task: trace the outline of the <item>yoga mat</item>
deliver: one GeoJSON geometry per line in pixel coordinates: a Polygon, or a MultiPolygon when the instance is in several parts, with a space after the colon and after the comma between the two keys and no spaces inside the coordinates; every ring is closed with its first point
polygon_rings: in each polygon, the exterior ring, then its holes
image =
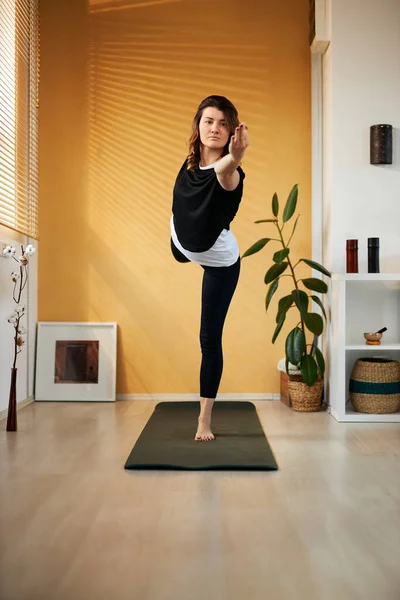
{"type": "Polygon", "coordinates": [[[212,415],[212,430],[217,439],[213,441],[203,442],[194,440],[200,407],[200,402],[162,402],[157,404],[154,411],[135,444],[125,464],[124,469],[172,469],[195,470],[277,470],[278,466],[262,428],[254,404],[250,402],[217,401],[214,405],[212,415]]]}

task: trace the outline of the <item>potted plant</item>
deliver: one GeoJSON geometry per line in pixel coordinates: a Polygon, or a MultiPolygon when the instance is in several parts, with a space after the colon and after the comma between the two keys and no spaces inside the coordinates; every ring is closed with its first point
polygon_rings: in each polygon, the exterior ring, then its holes
{"type": "Polygon", "coordinates": [[[273,263],[267,271],[264,278],[265,284],[269,286],[266,295],[265,306],[267,312],[272,299],[277,292],[281,278],[290,276],[293,281],[293,288],[290,294],[282,296],[278,303],[276,318],[276,326],[271,343],[275,342],[284,325],[288,311],[292,309],[298,311],[299,319],[298,323],[287,335],[285,346],[286,372],[289,378],[288,385],[293,409],[299,411],[315,411],[320,410],[325,366],[324,356],[318,346],[318,338],[323,333],[324,321],[320,314],[311,311],[315,303],[320,309],[326,321],[327,317],[325,309],[319,297],[311,292],[325,294],[328,290],[327,284],[320,278],[299,278],[296,274],[296,268],[302,262],[326,276],[331,277],[330,272],[317,262],[306,258],[295,259],[291,253],[290,246],[300,215],[297,216],[289,236],[285,236],[286,232],[285,227],[295,213],[298,195],[298,187],[296,183],[290,192],[280,219],[278,195],[274,193],[272,200],[272,210],[273,218],[259,220],[254,223],[270,223],[276,228],[277,236],[272,238],[266,237],[257,241],[243,254],[242,258],[255,254],[271,243],[277,243],[280,247],[272,256],[273,263]],[[289,363],[300,371],[301,375],[291,375],[289,371],[289,363]],[[311,343],[307,343],[311,333],[313,335],[311,343]]]}

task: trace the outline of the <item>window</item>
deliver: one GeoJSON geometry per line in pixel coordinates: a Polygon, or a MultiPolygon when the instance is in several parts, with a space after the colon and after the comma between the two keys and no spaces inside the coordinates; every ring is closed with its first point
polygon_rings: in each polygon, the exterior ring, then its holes
{"type": "Polygon", "coordinates": [[[39,31],[38,0],[1,0],[0,7],[0,224],[32,237],[38,240],[38,104],[39,62],[39,31]]]}

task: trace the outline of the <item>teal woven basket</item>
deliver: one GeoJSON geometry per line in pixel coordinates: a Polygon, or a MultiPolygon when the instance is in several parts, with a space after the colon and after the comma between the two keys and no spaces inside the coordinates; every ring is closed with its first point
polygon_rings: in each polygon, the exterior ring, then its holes
{"type": "Polygon", "coordinates": [[[360,412],[374,414],[385,414],[398,412],[400,409],[400,362],[395,360],[376,358],[360,358],[355,363],[352,371],[349,385],[350,399],[352,405],[355,411],[360,412]]]}

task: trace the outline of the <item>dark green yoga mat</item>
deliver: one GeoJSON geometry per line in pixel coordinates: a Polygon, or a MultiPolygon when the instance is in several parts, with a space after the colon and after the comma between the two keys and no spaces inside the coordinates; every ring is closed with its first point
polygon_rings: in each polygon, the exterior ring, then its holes
{"type": "Polygon", "coordinates": [[[277,470],[278,467],[260,423],[254,404],[247,402],[216,401],[213,408],[212,419],[212,430],[217,439],[207,442],[194,441],[200,406],[200,402],[162,402],[157,404],[154,411],[139,437],[125,464],[124,469],[172,469],[197,470],[277,470]]]}

